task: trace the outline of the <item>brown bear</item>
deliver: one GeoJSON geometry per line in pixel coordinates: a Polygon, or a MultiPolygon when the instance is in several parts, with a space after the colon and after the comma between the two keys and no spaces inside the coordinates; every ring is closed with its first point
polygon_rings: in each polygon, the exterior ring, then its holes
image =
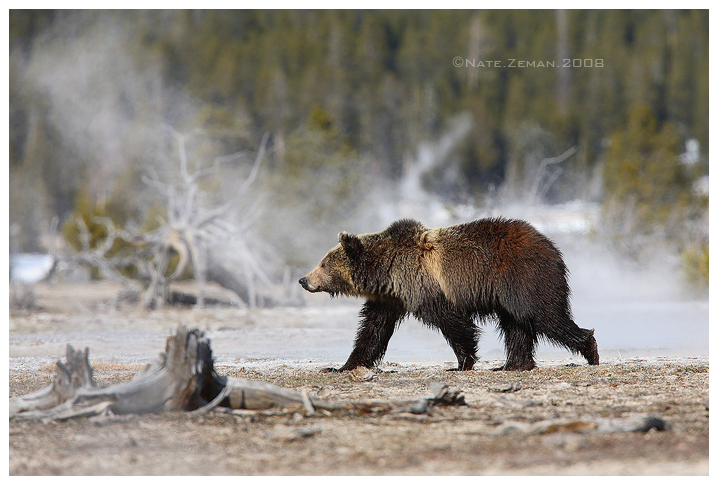
{"type": "Polygon", "coordinates": [[[416,221],[406,219],[395,222],[382,232],[359,235],[340,233],[338,239],[340,244],[330,250],[317,267],[298,281],[307,291],[365,297],[366,301],[360,313],[361,318],[353,349],[346,363],[339,369],[328,368],[324,371],[347,371],[359,366],[374,367],[383,358],[392,335],[401,321],[410,313],[427,325],[440,331],[451,346],[458,360],[457,370],[471,370],[475,363],[480,330],[476,323],[493,316],[498,318],[498,327],[505,343],[507,359],[504,365],[495,370],[529,370],[535,367],[535,345],[540,337],[584,356],[591,365],[598,365],[599,357],[594,331],[580,328],[572,320],[569,299],[568,271],[561,254],[552,241],[524,221],[490,218],[442,228],[428,228],[416,221]]]}

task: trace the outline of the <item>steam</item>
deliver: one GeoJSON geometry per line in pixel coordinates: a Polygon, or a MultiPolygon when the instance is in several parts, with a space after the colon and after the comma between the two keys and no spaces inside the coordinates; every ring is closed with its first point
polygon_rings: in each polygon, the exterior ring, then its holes
{"type": "MultiPolygon", "coordinates": [[[[362,181],[367,190],[353,213],[335,227],[308,227],[306,218],[294,217],[313,205],[311,200],[297,201],[297,214],[280,214],[272,207],[265,207],[262,218],[270,225],[283,226],[281,231],[267,230],[264,241],[273,247],[280,237],[293,237],[289,243],[304,260],[290,263],[297,276],[309,270],[327,250],[336,244],[336,234],[343,230],[360,233],[380,231],[397,218],[412,217],[430,226],[442,226],[495,215],[526,219],[558,242],[570,270],[575,320],[583,328],[595,328],[600,350],[650,346],[660,352],[662,348],[679,346],[707,353],[708,309],[706,301],[693,302],[679,286],[678,261],[670,260],[654,267],[641,267],[614,254],[602,242],[593,239],[599,220],[597,205],[581,201],[552,206],[515,205],[508,201],[494,200],[484,207],[474,204],[457,205],[423,188],[422,177],[433,170],[452,170],[451,151],[470,133],[471,117],[460,114],[437,139],[424,141],[413,155],[408,156],[403,176],[397,183],[371,179],[362,181]]],[[[177,154],[167,140],[166,124],[180,131],[197,128],[187,121],[196,120],[200,103],[162,83],[161,59],[135,45],[129,21],[121,22],[101,14],[89,25],[72,25],[72,16],[36,41],[23,78],[38,109],[48,107],[49,122],[78,156],[61,161],[68,171],[78,173],[86,168],[96,195],[109,194],[128,163],[152,164],[160,173],[177,154]]],[[[492,344],[487,332],[482,344],[484,351],[502,352],[500,343],[492,344]]],[[[395,348],[415,334],[400,330],[390,349],[395,348]]],[[[138,206],[149,206],[148,196],[139,193],[133,199],[138,206]]],[[[442,349],[449,349],[437,333],[429,340],[442,349]]],[[[295,274],[284,279],[297,287],[295,274]]],[[[402,327],[419,326],[408,321],[402,327]]],[[[368,166],[366,159],[357,161],[368,166]]]]}
{"type": "Polygon", "coordinates": [[[78,173],[86,165],[93,189],[101,194],[110,191],[119,172],[127,166],[127,160],[144,160],[157,159],[160,108],[163,94],[160,88],[160,63],[149,54],[141,58],[129,54],[128,32],[119,25],[100,16],[99,20],[82,29],[82,35],[75,36],[71,33],[80,27],[62,23],[42,39],[38,39],[26,72],[27,87],[41,103],[48,107],[48,122],[77,156],[62,160],[63,166],[78,173]]]}
{"type": "MultiPolygon", "coordinates": [[[[393,213],[397,214],[391,219],[407,218],[424,219],[426,224],[436,225],[447,221],[448,215],[444,209],[446,203],[434,194],[427,192],[423,187],[422,177],[432,170],[443,165],[450,169],[450,164],[446,163],[448,157],[460,142],[464,140],[470,130],[472,124],[471,117],[465,113],[454,118],[448,123],[449,127],[435,142],[425,141],[419,144],[415,158],[406,163],[404,173],[398,185],[398,191],[399,196],[393,211],[385,210],[384,215],[393,213]],[[428,214],[430,220],[425,220],[428,214]]],[[[389,224],[392,220],[385,220],[384,223],[389,224]]]]}

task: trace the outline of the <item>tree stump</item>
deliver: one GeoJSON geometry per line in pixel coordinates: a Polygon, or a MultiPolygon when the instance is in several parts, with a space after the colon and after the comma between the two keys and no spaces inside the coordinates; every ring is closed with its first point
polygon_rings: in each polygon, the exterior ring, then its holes
{"type": "Polygon", "coordinates": [[[34,393],[10,399],[9,419],[38,420],[50,419],[61,420],[107,413],[120,414],[140,414],[164,411],[190,411],[205,413],[219,407],[235,410],[267,410],[273,408],[303,408],[310,416],[319,411],[330,413],[338,411],[366,413],[407,412],[418,414],[426,413],[432,405],[465,404],[460,390],[440,384],[432,389],[435,395],[411,401],[377,401],[373,400],[336,402],[326,401],[307,394],[260,381],[225,377],[217,374],[213,366],[212,352],[209,341],[200,330],[180,326],[175,333],[167,339],[165,352],[160,353],[159,358],[128,382],[101,388],[96,385],[88,358],[89,350],[76,351],[68,344],[65,362],[57,362],[57,372],[52,384],[34,393]]]}

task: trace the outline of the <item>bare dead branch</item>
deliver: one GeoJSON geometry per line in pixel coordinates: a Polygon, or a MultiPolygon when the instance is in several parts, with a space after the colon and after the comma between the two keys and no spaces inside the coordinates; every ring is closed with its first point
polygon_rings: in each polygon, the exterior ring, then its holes
{"type": "Polygon", "coordinates": [[[132,242],[132,237],[125,232],[117,233],[111,220],[107,218],[94,218],[93,222],[104,225],[108,235],[102,240],[98,242],[95,248],[90,248],[90,233],[82,217],[76,217],[75,222],[80,232],[79,236],[82,247],[81,252],[70,254],[58,255],[58,259],[96,267],[103,278],[117,282],[134,291],[140,291],[141,285],[135,281],[124,276],[118,269],[128,267],[137,262],[137,258],[112,257],[107,254],[114,244],[117,237],[124,239],[128,242],[132,242]]]}
{"type": "Polygon", "coordinates": [[[578,151],[575,146],[570,148],[560,155],[556,157],[542,159],[536,172],[529,194],[529,203],[533,204],[544,195],[553,184],[563,171],[561,168],[550,175],[548,180],[544,181],[543,179],[546,171],[549,166],[561,163],[573,155],[578,151]],[[542,187],[538,187],[540,183],[542,187]]]}
{"type": "Polygon", "coordinates": [[[9,399],[10,419],[23,420],[62,420],[97,415],[109,412],[116,414],[140,414],[164,411],[194,411],[201,414],[221,408],[233,410],[249,410],[290,409],[297,411],[302,409],[311,417],[318,409],[327,413],[340,412],[383,413],[426,413],[434,405],[465,405],[461,390],[442,385],[431,387],[436,395],[416,400],[400,401],[377,401],[373,400],[336,402],[326,401],[311,395],[260,381],[219,376],[214,369],[210,342],[201,331],[180,326],[175,333],[167,339],[165,352],[161,353],[158,359],[128,382],[101,388],[95,384],[88,358],[89,350],[77,352],[68,344],[65,362],[57,362],[57,375],[52,384],[37,392],[9,399]]]}
{"type": "Polygon", "coordinates": [[[260,146],[253,166],[248,177],[239,189],[239,194],[243,195],[244,193],[254,181],[257,175],[259,168],[264,156],[269,136],[269,132],[265,132],[260,143],[260,146]]]}
{"type": "Polygon", "coordinates": [[[237,195],[223,205],[213,210],[208,211],[197,220],[196,226],[201,227],[211,222],[230,211],[244,196],[246,192],[256,178],[266,150],[266,146],[268,139],[268,133],[264,133],[263,137],[252,168],[249,175],[242,184],[237,191],[237,195]]]}

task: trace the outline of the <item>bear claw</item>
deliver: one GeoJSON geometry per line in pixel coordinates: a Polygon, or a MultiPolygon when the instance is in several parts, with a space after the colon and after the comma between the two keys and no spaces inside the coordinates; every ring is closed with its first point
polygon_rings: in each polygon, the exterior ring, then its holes
{"type": "Polygon", "coordinates": [[[337,373],[342,372],[341,370],[333,367],[326,367],[328,368],[324,368],[319,372],[326,373],[337,373]]]}

